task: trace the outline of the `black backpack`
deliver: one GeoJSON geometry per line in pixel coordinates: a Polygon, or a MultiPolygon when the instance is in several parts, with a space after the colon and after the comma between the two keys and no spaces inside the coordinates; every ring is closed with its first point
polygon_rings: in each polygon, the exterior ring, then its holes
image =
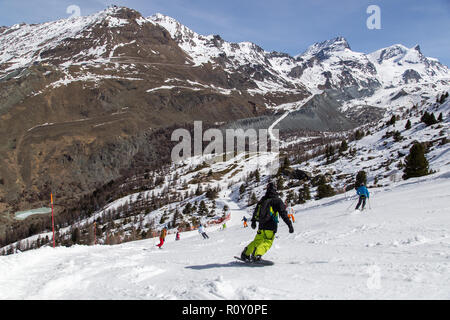
{"type": "Polygon", "coordinates": [[[264,224],[272,220],[273,221],[277,223],[278,223],[278,212],[273,210],[273,203],[272,198],[268,198],[263,201],[260,205],[258,211],[259,218],[258,220],[260,224],[264,224]]]}

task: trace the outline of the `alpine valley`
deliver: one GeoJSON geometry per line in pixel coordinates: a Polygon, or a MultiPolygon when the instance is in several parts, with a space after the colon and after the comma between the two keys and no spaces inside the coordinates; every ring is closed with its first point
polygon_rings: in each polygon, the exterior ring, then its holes
{"type": "MultiPolygon", "coordinates": [[[[162,227],[168,227],[169,232],[192,230],[201,222],[207,225],[231,220],[230,225],[237,227],[242,216],[250,214],[269,180],[275,180],[283,199],[297,210],[303,209],[324,211],[322,204],[344,208],[357,172],[364,171],[367,175],[368,186],[380,193],[380,200],[392,187],[400,194],[407,184],[402,177],[410,148],[417,142],[424,146],[430,170],[427,179],[440,178],[448,185],[450,168],[450,155],[448,142],[450,103],[448,98],[450,70],[436,59],[424,56],[419,45],[409,48],[397,43],[370,53],[355,52],[343,36],[313,44],[305,51],[295,56],[279,52],[269,52],[251,42],[231,43],[216,35],[201,35],[162,13],[146,17],[131,8],[112,6],[96,14],[37,24],[20,24],[0,28],[0,253],[10,254],[52,245],[51,221],[49,212],[51,192],[55,200],[54,208],[57,245],[70,247],[76,244],[116,244],[133,241],[150,241],[162,227]],[[271,166],[278,156],[272,153],[240,156],[208,165],[201,156],[181,164],[171,164],[171,151],[177,142],[170,141],[174,129],[184,128],[192,132],[194,121],[202,121],[204,128],[279,129],[281,165],[275,172],[271,166]],[[321,193],[322,184],[327,184],[326,194],[321,193]],[[230,218],[230,210],[238,215],[230,218]],[[435,120],[427,121],[426,114],[435,120]]],[[[448,208],[448,195],[441,194],[447,200],[437,201],[437,211],[448,208]]],[[[316,215],[312,215],[311,227],[323,228],[316,215]]],[[[318,243],[330,235],[328,228],[321,237],[311,237],[318,243]]],[[[373,227],[357,225],[352,232],[362,232],[373,227]]],[[[433,189],[428,179],[421,189],[433,189]]],[[[229,257],[241,253],[237,247],[229,257]]],[[[433,234],[433,239],[448,236],[433,234]]],[[[449,223],[442,215],[440,223],[449,223]]]]}

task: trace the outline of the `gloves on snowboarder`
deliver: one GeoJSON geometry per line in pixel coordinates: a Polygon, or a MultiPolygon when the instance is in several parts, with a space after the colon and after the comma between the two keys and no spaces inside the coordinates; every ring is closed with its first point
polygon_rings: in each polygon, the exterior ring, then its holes
{"type": "Polygon", "coordinates": [[[254,229],[256,229],[256,221],[253,220],[251,224],[251,228],[254,229]]]}

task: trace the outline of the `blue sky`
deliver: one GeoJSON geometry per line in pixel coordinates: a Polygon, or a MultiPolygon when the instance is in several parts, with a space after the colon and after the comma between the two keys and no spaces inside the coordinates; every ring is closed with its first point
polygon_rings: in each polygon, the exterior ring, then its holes
{"type": "Polygon", "coordinates": [[[147,17],[157,12],[171,16],[200,34],[220,34],[225,40],[234,42],[247,41],[254,42],[266,50],[285,52],[294,55],[301,53],[311,44],[339,36],[345,36],[353,50],[367,53],[393,44],[400,43],[408,47],[420,44],[422,52],[427,56],[435,57],[448,66],[450,65],[450,0],[334,0],[229,0],[223,1],[209,0],[40,0],[0,0],[0,25],[8,26],[18,23],[39,23],[69,17],[66,10],[69,5],[76,5],[80,7],[82,15],[88,15],[101,10],[112,4],[127,6],[137,10],[147,17]],[[366,26],[366,21],[369,16],[366,12],[368,5],[378,5],[381,10],[381,30],[369,30],[366,26]]]}

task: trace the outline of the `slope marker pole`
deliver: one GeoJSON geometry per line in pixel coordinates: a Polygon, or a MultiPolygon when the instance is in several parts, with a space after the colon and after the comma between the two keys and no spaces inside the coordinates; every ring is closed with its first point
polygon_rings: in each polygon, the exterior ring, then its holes
{"type": "Polygon", "coordinates": [[[347,206],[349,207],[345,210],[348,211],[353,205],[354,207],[354,205],[358,199],[355,199],[355,200],[351,202],[350,206],[347,206]]]}
{"type": "Polygon", "coordinates": [[[52,224],[53,240],[53,248],[55,248],[55,238],[54,221],[54,216],[53,201],[53,197],[51,192],[51,198],[52,214],[52,224]]]}

